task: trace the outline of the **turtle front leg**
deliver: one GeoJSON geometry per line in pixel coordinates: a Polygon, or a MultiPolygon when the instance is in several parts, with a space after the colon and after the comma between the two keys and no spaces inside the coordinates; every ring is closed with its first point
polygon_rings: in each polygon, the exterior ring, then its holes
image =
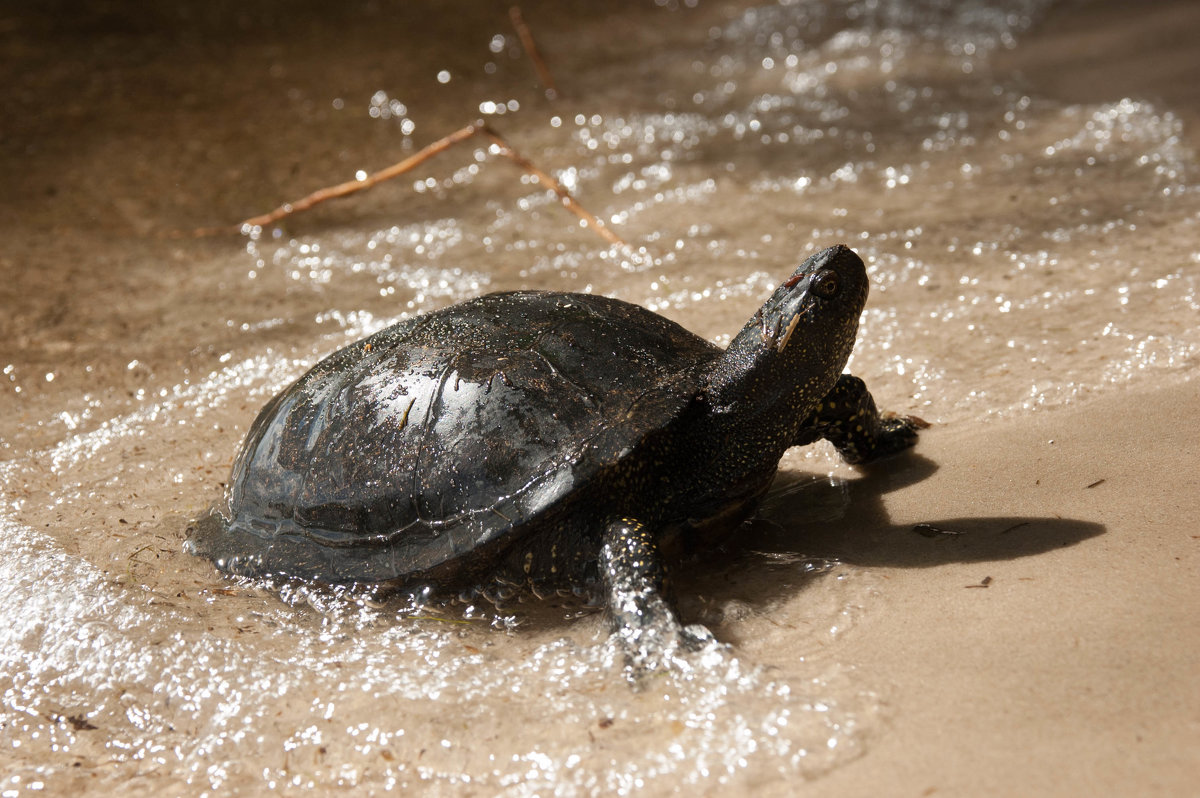
{"type": "Polygon", "coordinates": [[[673,647],[681,643],[688,648],[698,648],[713,638],[703,626],[683,627],[664,596],[665,568],[655,539],[650,529],[636,519],[622,518],[610,523],[606,529],[599,559],[600,574],[604,590],[604,599],[614,630],[620,637],[635,665],[651,666],[673,647]]]}
{"type": "Polygon", "coordinates": [[[861,464],[899,452],[914,445],[917,440],[917,430],[929,427],[928,423],[916,417],[879,412],[871,395],[860,378],[843,373],[839,378],[835,386],[805,421],[793,445],[805,445],[822,438],[829,440],[849,464],[861,464]]]}

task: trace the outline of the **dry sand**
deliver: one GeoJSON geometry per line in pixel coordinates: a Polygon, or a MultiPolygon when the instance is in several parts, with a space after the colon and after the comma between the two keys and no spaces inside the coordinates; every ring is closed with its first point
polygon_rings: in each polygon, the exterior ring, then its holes
{"type": "MultiPolygon", "coordinates": [[[[890,726],[865,755],[817,783],[821,795],[1194,795],[1200,766],[1200,629],[1195,622],[1200,600],[1200,456],[1195,428],[1200,402],[1193,382],[1157,391],[1124,393],[1015,423],[998,423],[975,430],[931,430],[922,440],[920,456],[936,464],[936,472],[885,496],[885,508],[896,531],[869,540],[830,546],[844,561],[869,563],[886,578],[887,608],[868,612],[843,650],[866,678],[893,683],[890,726]],[[939,537],[935,548],[916,546],[910,527],[919,522],[964,535],[939,537]]],[[[854,523],[850,518],[841,532],[852,539],[854,523]]]]}

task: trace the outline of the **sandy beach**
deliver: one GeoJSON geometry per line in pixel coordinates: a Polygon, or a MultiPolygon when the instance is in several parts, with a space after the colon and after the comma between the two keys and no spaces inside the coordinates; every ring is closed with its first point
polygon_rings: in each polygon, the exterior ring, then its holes
{"type": "MultiPolygon", "coordinates": [[[[1200,572],[1200,438],[1192,428],[1200,403],[1194,381],[1175,386],[1135,389],[1056,412],[974,430],[934,431],[923,437],[921,455],[938,464],[938,473],[886,498],[887,514],[896,527],[946,517],[945,529],[977,533],[938,539],[926,559],[913,553],[911,534],[872,538],[866,552],[834,552],[851,563],[859,556],[887,566],[890,612],[870,615],[852,645],[861,658],[899,686],[892,733],[867,756],[822,781],[820,795],[865,795],[884,791],[910,795],[1189,795],[1200,772],[1200,636],[1192,619],[1200,600],[1196,577],[1200,572]]],[[[1000,58],[1000,66],[1020,71],[1039,88],[1075,103],[1141,95],[1161,99],[1186,119],[1188,139],[1196,143],[1200,109],[1192,82],[1173,77],[1193,61],[1184,31],[1197,29],[1196,7],[1158,2],[1136,12],[1120,3],[1094,3],[1081,15],[1067,10],[1046,20],[1022,46],[1000,58]]]]}
{"type": "Polygon", "coordinates": [[[1195,377],[1200,355],[1200,179],[1199,8],[1183,0],[1146,3],[999,1],[960,4],[896,3],[530,3],[522,6],[562,86],[548,101],[504,10],[465,4],[177,4],[145,10],[121,1],[74,15],[64,7],[0,3],[0,98],[11,113],[0,129],[0,577],[0,794],[172,794],[657,795],[1190,796],[1200,780],[1200,398],[1195,377]],[[843,240],[865,256],[873,284],[852,365],[884,407],[933,421],[914,452],[861,470],[839,463],[827,446],[788,454],[761,517],[712,557],[685,565],[678,588],[684,620],[708,624],[725,648],[632,690],[594,612],[572,601],[446,609],[415,619],[387,601],[234,582],[181,550],[189,522],[220,498],[233,454],[260,406],[323,355],[389,323],[487,291],[526,287],[606,293],[646,305],[723,345],[803,254],[843,240]],[[633,261],[594,235],[510,164],[469,145],[392,184],[248,235],[194,236],[391,162],[483,115],[643,254],[633,261]]]}
{"type": "Polygon", "coordinates": [[[939,465],[936,474],[887,495],[885,503],[893,529],[854,543],[852,528],[830,548],[839,559],[879,566],[887,584],[887,609],[866,615],[848,648],[864,670],[896,685],[889,728],[870,753],[821,781],[820,795],[866,795],[880,790],[919,795],[1188,795],[1197,770],[1198,698],[1194,665],[1200,644],[1189,623],[1198,600],[1196,443],[1181,437],[1200,406],[1192,384],[1154,391],[1133,391],[1025,421],[926,436],[920,453],[939,465]],[[961,534],[925,539],[911,530],[919,522],[961,534]]]}

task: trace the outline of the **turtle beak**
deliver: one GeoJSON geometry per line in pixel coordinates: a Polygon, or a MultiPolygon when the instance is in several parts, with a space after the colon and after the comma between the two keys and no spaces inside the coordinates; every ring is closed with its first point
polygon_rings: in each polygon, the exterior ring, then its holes
{"type": "Polygon", "coordinates": [[[806,313],[806,309],[793,314],[782,336],[777,335],[776,352],[782,352],[798,325],[801,318],[806,313]]]}

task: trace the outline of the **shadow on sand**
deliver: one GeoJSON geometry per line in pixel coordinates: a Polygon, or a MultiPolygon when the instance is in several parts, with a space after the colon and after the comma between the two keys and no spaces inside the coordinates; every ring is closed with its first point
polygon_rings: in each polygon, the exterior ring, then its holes
{"type": "Polygon", "coordinates": [[[688,604],[688,594],[704,593],[718,602],[732,597],[759,606],[801,591],[833,561],[863,567],[922,568],[945,564],[1012,560],[1074,545],[1106,531],[1102,524],[1067,518],[1031,516],[960,516],[949,518],[928,518],[917,524],[895,525],[884,510],[883,495],[928,478],[938,469],[935,463],[912,452],[874,467],[863,468],[861,477],[849,480],[796,472],[780,472],[756,519],[743,526],[715,551],[703,554],[681,569],[675,593],[688,604]]]}

